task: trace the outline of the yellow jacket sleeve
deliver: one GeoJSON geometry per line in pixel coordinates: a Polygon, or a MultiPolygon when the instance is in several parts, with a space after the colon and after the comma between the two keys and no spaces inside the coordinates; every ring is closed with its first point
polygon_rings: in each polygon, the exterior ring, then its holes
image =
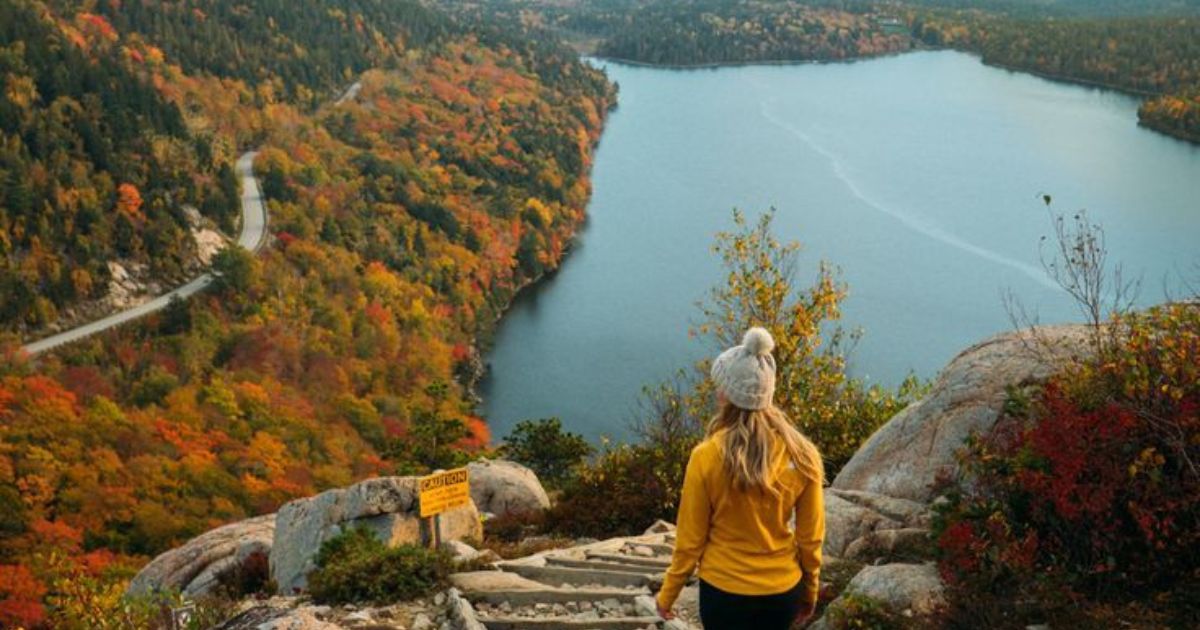
{"type": "Polygon", "coordinates": [[[809,482],[797,500],[795,512],[795,541],[797,552],[797,560],[802,571],[802,581],[807,602],[814,603],[818,599],[819,589],[819,577],[822,560],[822,547],[825,534],[825,513],[823,503],[823,491],[822,484],[818,482],[809,482]]]}
{"type": "Polygon", "coordinates": [[[711,512],[711,505],[704,481],[702,458],[694,448],[687,465],[678,514],[675,546],[670,567],[666,572],[663,585],[657,596],[658,605],[665,610],[669,610],[676,600],[686,581],[695,569],[702,555],[708,540],[711,512]]]}

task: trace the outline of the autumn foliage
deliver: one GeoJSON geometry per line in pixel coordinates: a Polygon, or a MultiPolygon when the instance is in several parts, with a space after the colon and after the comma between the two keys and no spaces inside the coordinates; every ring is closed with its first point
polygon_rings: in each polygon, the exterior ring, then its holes
{"type": "Polygon", "coordinates": [[[143,203],[143,200],[137,187],[132,184],[124,183],[117,187],[117,201],[116,206],[118,211],[123,213],[130,218],[136,219],[141,217],[140,211],[143,203]]]}
{"type": "Polygon", "coordinates": [[[1144,124],[1196,142],[1200,142],[1200,86],[1179,93],[1164,95],[1147,100],[1138,108],[1139,120],[1144,124]]]}
{"type": "MultiPolygon", "coordinates": [[[[174,25],[201,19],[168,3],[97,3],[92,15],[43,22],[69,40],[84,27],[90,47],[112,38],[97,18],[112,28],[123,51],[113,67],[137,76],[170,106],[184,108],[189,130],[201,129],[214,168],[188,168],[192,148],[151,142],[155,168],[185,188],[195,175],[212,191],[223,191],[222,167],[249,141],[263,146],[256,168],[271,214],[272,242],[260,256],[230,248],[212,261],[218,278],[210,290],[127,327],[58,350],[32,365],[10,345],[0,351],[0,577],[0,626],[96,627],[90,620],[118,614],[125,582],[146,559],[215,526],[274,510],[289,500],[380,474],[417,473],[462,461],[487,448],[490,438],[468,389],[478,375],[476,338],[488,331],[515,292],[557,265],[583,215],[592,150],[614,95],[605,77],[553,43],[528,41],[497,31],[467,32],[414,3],[338,2],[351,14],[331,15],[324,4],[254,0],[260,11],[246,18],[232,2],[211,2],[199,28],[216,39],[187,45],[172,39],[174,25]],[[205,52],[225,39],[270,29],[265,16],[276,16],[279,35],[239,42],[250,62],[231,68],[205,52]],[[354,79],[363,82],[358,97],[335,106],[326,89],[354,79]],[[283,55],[302,43],[304,63],[283,55]],[[407,38],[378,39],[383,28],[407,38]]],[[[128,228],[128,244],[168,244],[168,237],[188,235],[161,222],[180,213],[167,200],[187,201],[139,178],[97,177],[107,182],[94,214],[128,228]]],[[[25,259],[58,274],[49,248],[25,259]]]]}
{"type": "Polygon", "coordinates": [[[1200,88],[1200,20],[1195,16],[1158,16],[1100,17],[1080,16],[1052,19],[1043,14],[1011,15],[1004,11],[929,9],[910,11],[909,22],[914,36],[928,45],[968,50],[980,54],[985,63],[1036,73],[1047,77],[1122,90],[1146,98],[1138,111],[1140,123],[1165,133],[1194,141],[1200,140],[1200,116],[1196,93],[1200,88]]]}
{"type": "Polygon", "coordinates": [[[991,434],[974,438],[963,460],[970,480],[963,490],[952,490],[938,529],[941,574],[963,594],[993,593],[1009,601],[1034,601],[1048,609],[1089,601],[1164,600],[1172,591],[1195,583],[1200,566],[1200,371],[1200,307],[1175,304],[1132,315],[1115,324],[1123,329],[1119,345],[1098,358],[1071,368],[1026,396],[1014,390],[1008,405],[1008,414],[991,434]]]}
{"type": "Polygon", "coordinates": [[[448,10],[471,19],[503,22],[534,31],[532,37],[546,37],[537,29],[567,30],[569,36],[594,48],[597,55],[608,58],[660,65],[695,66],[709,64],[767,62],[786,60],[839,60],[909,51],[913,43],[904,28],[888,28],[873,16],[874,7],[866,3],[742,0],[736,3],[717,0],[595,0],[588,2],[562,2],[551,0],[492,0],[482,3],[444,2],[448,10]]]}

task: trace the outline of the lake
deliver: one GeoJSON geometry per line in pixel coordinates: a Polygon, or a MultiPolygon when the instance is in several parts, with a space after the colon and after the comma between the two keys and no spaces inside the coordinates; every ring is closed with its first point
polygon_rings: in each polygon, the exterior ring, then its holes
{"type": "Polygon", "coordinates": [[[594,440],[602,436],[624,439],[642,388],[717,350],[687,336],[699,313],[694,304],[723,277],[711,248],[715,232],[732,228],[731,208],[740,207],[752,218],[774,206],[776,236],[802,242],[801,277],[809,280],[821,259],[839,266],[849,288],[842,324],[864,332],[850,359],[853,375],[891,386],[911,372],[930,378],[955,354],[980,339],[1012,328],[1000,295],[1011,289],[1046,323],[1081,319],[1070,300],[1042,271],[1038,239],[1052,227],[1040,194],[1052,194],[1056,211],[1084,210],[1105,228],[1110,258],[1144,278],[1141,303],[1162,302],[1164,284],[1179,288],[1183,276],[1196,279],[1200,236],[1200,148],[1137,127],[1137,100],[1118,93],[1058,83],[982,65],[974,56],[952,52],[921,52],[851,63],[666,70],[598,62],[620,86],[619,108],[611,114],[596,155],[588,223],[556,276],[520,295],[499,326],[481,390],[484,413],[498,442],[521,419],[559,416],[567,428],[594,440]]]}

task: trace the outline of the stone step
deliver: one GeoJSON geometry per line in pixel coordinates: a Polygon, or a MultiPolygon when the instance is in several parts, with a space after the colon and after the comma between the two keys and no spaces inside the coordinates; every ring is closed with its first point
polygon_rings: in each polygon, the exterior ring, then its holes
{"type": "Polygon", "coordinates": [[[593,619],[581,619],[569,617],[513,618],[492,618],[480,617],[479,621],[490,630],[641,630],[647,628],[657,628],[660,621],[659,617],[617,617],[593,619]]]}
{"type": "Polygon", "coordinates": [[[546,556],[546,564],[574,568],[603,570],[638,573],[654,576],[662,575],[662,568],[622,562],[579,559],[561,556],[546,556]]]}
{"type": "Polygon", "coordinates": [[[650,549],[660,555],[670,556],[674,552],[674,547],[671,545],[655,543],[639,543],[631,542],[626,545],[632,547],[645,547],[650,549]]]}
{"type": "Polygon", "coordinates": [[[620,589],[567,589],[547,587],[543,589],[470,591],[464,591],[463,595],[468,601],[475,602],[483,601],[496,605],[506,602],[516,606],[544,603],[564,603],[572,601],[580,602],[585,601],[597,602],[609,599],[615,599],[622,604],[634,602],[636,596],[648,593],[643,591],[620,589]]]}
{"type": "MultiPolygon", "coordinates": [[[[641,630],[646,628],[676,630],[696,630],[681,619],[665,622],[657,617],[652,592],[661,586],[664,571],[669,567],[674,535],[649,535],[611,539],[496,563],[492,567],[499,570],[455,574],[450,580],[462,591],[461,608],[485,628],[492,630],[641,630]]],[[[688,609],[685,614],[695,617],[695,611],[688,609]]],[[[695,592],[690,596],[694,609],[695,592]]]]}
{"type": "Polygon", "coordinates": [[[522,577],[555,586],[563,584],[582,586],[596,585],[627,588],[648,586],[652,576],[642,573],[574,568],[559,566],[540,566],[520,564],[500,563],[499,568],[504,571],[514,573],[522,577]]]}
{"type": "Polygon", "coordinates": [[[651,558],[621,554],[598,552],[587,552],[587,558],[606,561],[632,564],[649,567],[665,569],[670,566],[670,560],[666,558],[651,558]]]}

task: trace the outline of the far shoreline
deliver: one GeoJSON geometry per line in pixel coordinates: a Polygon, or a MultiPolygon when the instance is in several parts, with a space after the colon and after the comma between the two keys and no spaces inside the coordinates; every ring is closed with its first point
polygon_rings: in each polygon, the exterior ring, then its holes
{"type": "MultiPolygon", "coordinates": [[[[1112,92],[1136,98],[1143,103],[1152,98],[1163,96],[1164,93],[1125,87],[1100,81],[1038,71],[986,60],[980,52],[949,47],[936,47],[916,46],[908,50],[838,59],[779,59],[713,62],[690,64],[663,64],[603,55],[595,52],[579,52],[581,59],[602,61],[632,67],[679,71],[717,70],[727,68],[815,65],[856,63],[922,52],[954,51],[975,57],[982,65],[1018,74],[1025,74],[1052,82],[1112,92]]],[[[1135,122],[1139,126],[1166,137],[1192,145],[1200,145],[1200,136],[1149,124],[1139,117],[1135,122]]]]}
{"type": "Polygon", "coordinates": [[[778,59],[710,62],[691,64],[665,64],[641,61],[625,58],[602,55],[598,53],[580,52],[581,58],[599,60],[634,67],[680,71],[703,70],[757,66],[789,66],[835,64],[847,64],[897,56],[931,49],[917,47],[907,50],[834,59],[778,59]]]}

